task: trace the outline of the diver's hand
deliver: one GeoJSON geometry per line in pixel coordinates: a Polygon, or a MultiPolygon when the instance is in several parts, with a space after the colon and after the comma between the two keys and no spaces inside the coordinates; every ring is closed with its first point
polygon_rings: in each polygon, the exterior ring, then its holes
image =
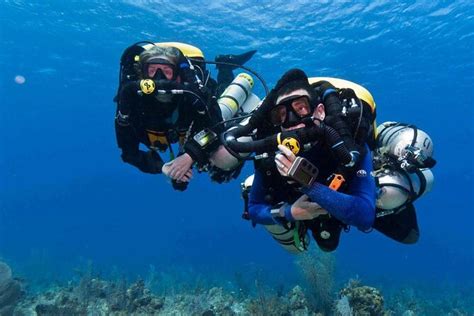
{"type": "Polygon", "coordinates": [[[282,176],[288,176],[288,172],[296,158],[296,157],[290,149],[283,145],[278,145],[278,149],[282,152],[275,156],[275,161],[277,168],[277,169],[282,176]]]}
{"type": "Polygon", "coordinates": [[[162,169],[162,173],[174,180],[189,182],[192,178],[192,165],[194,162],[189,154],[185,153],[172,161],[165,164],[162,169]]]}
{"type": "Polygon", "coordinates": [[[162,173],[164,174],[173,180],[178,183],[189,182],[190,182],[193,177],[193,172],[192,168],[189,169],[185,174],[185,175],[178,179],[171,178],[170,171],[173,166],[172,167],[172,162],[170,162],[165,164],[164,164],[162,168],[162,173]]]}
{"type": "Polygon", "coordinates": [[[193,177],[193,170],[191,167],[185,174],[185,175],[181,177],[181,178],[176,181],[180,182],[190,182],[193,177]]]}
{"type": "Polygon", "coordinates": [[[291,214],[295,220],[308,220],[313,219],[319,216],[327,213],[327,211],[322,208],[319,204],[315,202],[309,201],[309,197],[307,195],[303,195],[295,201],[291,207],[291,214]]]}

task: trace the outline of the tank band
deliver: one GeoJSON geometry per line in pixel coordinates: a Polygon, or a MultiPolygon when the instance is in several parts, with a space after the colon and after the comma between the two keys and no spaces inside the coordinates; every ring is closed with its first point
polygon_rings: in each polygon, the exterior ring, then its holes
{"type": "Polygon", "coordinates": [[[235,105],[238,109],[239,105],[239,104],[238,100],[231,96],[227,95],[223,96],[222,96],[218,99],[224,99],[226,98],[232,100],[235,104],[235,105]]]}

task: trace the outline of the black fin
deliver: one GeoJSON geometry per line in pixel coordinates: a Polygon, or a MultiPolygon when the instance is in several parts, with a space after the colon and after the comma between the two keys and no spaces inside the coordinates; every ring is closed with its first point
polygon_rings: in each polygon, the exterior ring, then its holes
{"type": "MultiPolygon", "coordinates": [[[[251,59],[253,55],[258,51],[256,50],[252,50],[238,55],[231,54],[225,55],[220,55],[216,56],[215,61],[218,62],[222,62],[234,64],[241,65],[245,64],[247,61],[251,59]]],[[[221,65],[219,64],[215,67],[219,68],[226,67],[230,67],[227,65],[221,65]]],[[[230,66],[232,70],[236,68],[234,65],[234,67],[230,66]]]]}

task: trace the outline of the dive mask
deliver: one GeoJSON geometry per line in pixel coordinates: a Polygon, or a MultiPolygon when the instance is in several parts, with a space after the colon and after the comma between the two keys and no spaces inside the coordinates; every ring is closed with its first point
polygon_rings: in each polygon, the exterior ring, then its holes
{"type": "Polygon", "coordinates": [[[274,126],[281,126],[285,128],[289,128],[297,125],[301,123],[305,123],[306,119],[311,118],[314,110],[312,106],[308,95],[293,95],[279,101],[277,105],[272,109],[270,115],[271,121],[274,126]]]}
{"type": "Polygon", "coordinates": [[[175,80],[177,76],[176,66],[168,61],[164,59],[158,58],[153,58],[145,64],[144,72],[148,78],[156,79],[160,79],[175,80]]]}

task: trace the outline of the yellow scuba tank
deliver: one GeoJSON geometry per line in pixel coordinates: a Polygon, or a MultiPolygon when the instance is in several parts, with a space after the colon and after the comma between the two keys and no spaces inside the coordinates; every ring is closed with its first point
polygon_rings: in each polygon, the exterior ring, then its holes
{"type": "MultiPolygon", "coordinates": [[[[252,77],[244,73],[240,73],[222,94],[218,100],[218,104],[221,110],[223,121],[231,119],[238,113],[240,114],[249,114],[259,105],[261,101],[259,97],[252,93],[253,81],[252,77]]],[[[231,170],[239,166],[243,160],[251,154],[249,153],[233,153],[223,146],[216,151],[210,159],[213,165],[222,170],[231,170]]],[[[248,136],[243,136],[238,138],[238,142],[245,142],[252,141],[252,137],[248,136]]],[[[238,123],[239,126],[248,124],[250,118],[248,116],[238,123]]],[[[233,126],[228,131],[237,127],[238,126],[233,126]]]]}
{"type": "Polygon", "coordinates": [[[252,77],[245,73],[241,73],[235,77],[235,78],[230,84],[224,91],[221,95],[217,101],[221,110],[222,114],[223,120],[227,120],[232,118],[238,111],[240,107],[244,104],[247,99],[252,92],[252,89],[254,85],[254,81],[252,77]]]}
{"type": "MultiPolygon", "coordinates": [[[[249,75],[245,73],[239,73],[232,82],[221,95],[217,101],[221,111],[224,122],[240,114],[249,114],[259,105],[261,101],[259,97],[252,93],[252,89],[254,84],[253,78],[249,75]]],[[[213,165],[222,170],[232,170],[241,164],[241,160],[244,159],[250,155],[250,153],[232,153],[224,147],[220,150],[216,151],[215,156],[211,157],[213,165]]],[[[238,138],[238,142],[245,142],[253,140],[250,136],[243,136],[238,138]]],[[[249,120],[248,117],[241,120],[238,124],[238,126],[248,124],[249,120]]],[[[232,126],[228,131],[236,127],[237,126],[232,126]]]]}

